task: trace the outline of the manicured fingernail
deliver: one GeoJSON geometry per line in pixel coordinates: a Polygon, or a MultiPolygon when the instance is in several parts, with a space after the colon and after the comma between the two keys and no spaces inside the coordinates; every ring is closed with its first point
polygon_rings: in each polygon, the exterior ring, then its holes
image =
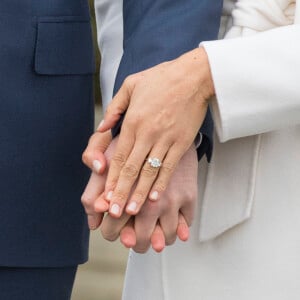
{"type": "Polygon", "coordinates": [[[107,193],[106,198],[107,201],[111,201],[113,196],[113,192],[111,191],[107,193]]]}
{"type": "Polygon", "coordinates": [[[131,202],[127,207],[127,211],[130,212],[134,213],[135,212],[137,207],[137,203],[135,202],[131,202]]]}
{"type": "Polygon", "coordinates": [[[118,215],[120,211],[120,208],[118,204],[113,204],[110,210],[111,213],[115,215],[118,215]]]}
{"type": "Polygon", "coordinates": [[[99,173],[101,169],[102,165],[100,161],[98,160],[94,160],[92,164],[93,166],[93,170],[97,173],[99,173]]]}
{"type": "Polygon", "coordinates": [[[151,200],[156,201],[158,200],[158,193],[159,192],[155,191],[151,193],[150,198],[151,200]]]}
{"type": "Polygon", "coordinates": [[[102,120],[99,125],[97,129],[97,130],[101,129],[102,125],[103,127],[104,121],[105,120],[102,120]]]}

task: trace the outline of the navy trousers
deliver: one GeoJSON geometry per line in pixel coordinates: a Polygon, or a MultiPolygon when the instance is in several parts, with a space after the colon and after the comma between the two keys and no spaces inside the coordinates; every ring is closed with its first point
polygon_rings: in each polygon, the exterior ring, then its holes
{"type": "Polygon", "coordinates": [[[76,273],[77,267],[53,268],[10,268],[2,267],[0,270],[0,300],[70,300],[72,289],[76,273]]]}

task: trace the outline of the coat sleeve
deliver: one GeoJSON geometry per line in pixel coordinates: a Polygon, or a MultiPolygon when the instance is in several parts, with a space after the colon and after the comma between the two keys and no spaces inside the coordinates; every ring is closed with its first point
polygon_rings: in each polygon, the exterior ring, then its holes
{"type": "Polygon", "coordinates": [[[232,139],[254,135],[279,129],[290,126],[300,125],[300,25],[291,25],[274,29],[251,36],[210,42],[205,42],[201,44],[207,52],[211,69],[216,92],[216,97],[212,102],[211,106],[216,129],[221,143],[232,139]]]}

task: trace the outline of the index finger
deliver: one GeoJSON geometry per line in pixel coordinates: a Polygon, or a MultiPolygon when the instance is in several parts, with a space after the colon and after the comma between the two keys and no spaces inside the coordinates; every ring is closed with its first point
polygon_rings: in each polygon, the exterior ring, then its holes
{"type": "Polygon", "coordinates": [[[112,140],[111,132],[99,133],[101,132],[95,132],[90,138],[87,146],[85,150],[82,155],[82,160],[86,166],[87,166],[92,170],[98,174],[102,174],[105,171],[107,162],[106,161],[106,157],[105,159],[104,153],[108,147],[112,140]]]}
{"type": "Polygon", "coordinates": [[[121,116],[126,110],[128,108],[132,91],[133,81],[133,75],[128,77],[127,77],[119,90],[113,98],[106,110],[104,117],[97,130],[101,132],[104,132],[114,127],[121,116]]]}

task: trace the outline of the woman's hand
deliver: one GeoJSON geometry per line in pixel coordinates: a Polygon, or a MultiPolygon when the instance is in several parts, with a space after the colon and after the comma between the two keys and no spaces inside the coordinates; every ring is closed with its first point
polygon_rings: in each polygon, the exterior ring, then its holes
{"type": "Polygon", "coordinates": [[[97,129],[102,133],[114,126],[119,119],[121,114],[127,110],[122,127],[118,144],[112,159],[105,188],[105,194],[110,203],[110,214],[115,217],[120,217],[129,197],[126,213],[134,215],[138,213],[148,195],[153,200],[157,200],[166,189],[169,180],[179,160],[192,144],[205,117],[208,105],[208,99],[214,94],[214,90],[207,56],[204,49],[198,48],[172,61],[167,62],[137,74],[128,77],[108,108],[104,120],[97,129]],[[150,164],[146,158],[157,158],[162,164],[160,168],[150,164]],[[137,185],[132,194],[130,191],[137,180],[137,185]]]}

